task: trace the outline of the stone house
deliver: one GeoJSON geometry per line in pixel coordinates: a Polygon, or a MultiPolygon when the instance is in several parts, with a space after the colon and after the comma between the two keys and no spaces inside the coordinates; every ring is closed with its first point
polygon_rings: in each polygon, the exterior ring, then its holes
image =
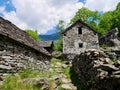
{"type": "Polygon", "coordinates": [[[40,41],[39,45],[44,48],[50,53],[54,52],[53,51],[53,41],[40,41]]]}
{"type": "MultiPolygon", "coordinates": [[[[29,57],[30,61],[32,57],[32,59],[36,62],[35,63],[39,62],[41,63],[50,62],[51,56],[51,55],[48,51],[43,48],[44,47],[39,46],[39,43],[38,43],[33,39],[25,32],[20,29],[13,24],[7,20],[6,20],[1,17],[0,18],[0,52],[5,51],[11,53],[10,55],[15,55],[19,56],[20,55],[24,56],[29,57]]],[[[40,65],[36,66],[38,65],[35,65],[33,66],[40,67],[40,65]]],[[[25,63],[27,64],[29,63],[29,59],[28,62],[25,63]]],[[[1,58],[3,57],[1,56],[0,56],[1,58]]],[[[1,65],[1,61],[0,63],[1,65]]]]}
{"type": "Polygon", "coordinates": [[[79,54],[87,49],[98,49],[99,47],[98,36],[97,32],[90,27],[85,23],[80,20],[77,21],[69,27],[63,32],[63,54],[79,54]]]}

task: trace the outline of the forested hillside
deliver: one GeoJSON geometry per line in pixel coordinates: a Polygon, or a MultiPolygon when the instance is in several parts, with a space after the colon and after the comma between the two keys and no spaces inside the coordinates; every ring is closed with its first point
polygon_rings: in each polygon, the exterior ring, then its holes
{"type": "Polygon", "coordinates": [[[74,23],[75,22],[79,19],[80,19],[86,23],[98,32],[100,36],[104,34],[110,30],[117,27],[119,31],[119,37],[120,35],[120,4],[119,2],[115,10],[102,13],[101,13],[97,11],[92,11],[87,8],[84,7],[78,10],[79,11],[75,13],[77,14],[72,18],[70,23],[74,23]]]}

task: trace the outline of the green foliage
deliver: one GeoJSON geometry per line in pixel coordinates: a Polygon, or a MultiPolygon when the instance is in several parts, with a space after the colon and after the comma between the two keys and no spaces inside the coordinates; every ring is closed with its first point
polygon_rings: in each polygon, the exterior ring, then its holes
{"type": "Polygon", "coordinates": [[[84,7],[80,9],[79,9],[75,16],[71,19],[72,24],[73,23],[80,19],[84,22],[87,23],[91,21],[91,22],[95,22],[93,21],[99,20],[100,16],[101,15],[97,12],[99,11],[95,11],[95,12],[88,9],[84,7]]]}
{"type": "MultiPolygon", "coordinates": [[[[25,72],[18,73],[18,75],[10,75],[6,77],[4,81],[2,86],[0,86],[0,90],[41,90],[40,86],[41,88],[41,86],[34,85],[31,83],[29,84],[28,82],[27,84],[22,82],[23,79],[28,78],[38,78],[42,77],[43,79],[43,77],[48,78],[54,75],[55,74],[57,73],[55,72],[51,73],[46,71],[42,72],[41,70],[41,72],[37,71],[35,71],[27,69],[28,70],[23,71],[25,72]]],[[[51,84],[50,89],[52,86],[51,84]]],[[[52,83],[52,82],[53,81],[49,82],[52,83]]]]}
{"type": "Polygon", "coordinates": [[[101,14],[97,11],[92,11],[84,7],[78,10],[78,11],[75,16],[71,19],[71,23],[73,23],[80,19],[84,22],[86,23],[95,30],[97,31],[100,36],[106,33],[110,30],[117,27],[119,31],[119,37],[120,35],[120,4],[119,2],[115,10],[113,11],[109,11],[102,14],[101,14]]]}
{"type": "MultiPolygon", "coordinates": [[[[23,83],[23,79],[28,78],[35,78],[33,77],[37,78],[38,76],[38,78],[42,77],[49,78],[50,84],[50,90],[54,90],[55,82],[54,78],[52,77],[54,76],[62,74],[62,73],[66,75],[67,77],[65,78],[69,79],[71,78],[73,84],[74,82],[75,86],[79,86],[76,88],[79,90],[90,90],[87,86],[81,83],[82,84],[77,83],[80,81],[79,80],[76,73],[74,71],[72,67],[70,66],[69,66],[65,68],[62,67],[62,66],[65,62],[61,60],[53,58],[51,61],[52,67],[51,65],[51,69],[54,71],[46,71],[42,72],[34,71],[28,69],[23,72],[19,73],[15,75],[10,75],[6,78],[5,79],[2,86],[0,86],[0,90],[41,90],[41,86],[40,85],[36,85],[33,83],[23,83]],[[57,72],[56,67],[56,66],[61,69],[62,72],[57,72]],[[60,64],[55,64],[57,63],[62,63],[60,64]]],[[[57,88],[60,90],[67,90],[62,88],[61,89],[62,82],[61,80],[59,87],[57,88]]]]}
{"type": "Polygon", "coordinates": [[[117,27],[119,31],[119,37],[120,35],[120,2],[119,2],[116,8],[113,12],[113,19],[112,20],[113,24],[112,28],[113,28],[117,27]]]}
{"type": "Polygon", "coordinates": [[[101,17],[99,27],[104,29],[104,32],[106,32],[111,29],[112,23],[112,21],[113,15],[111,11],[104,13],[101,17]],[[108,24],[108,22],[109,22],[109,23],[108,24]]]}
{"type": "Polygon", "coordinates": [[[22,79],[27,78],[32,78],[40,76],[40,72],[36,71],[33,72],[32,70],[28,69],[27,69],[23,72],[19,73],[19,74],[22,79]]]}
{"type": "Polygon", "coordinates": [[[60,39],[55,41],[54,42],[54,50],[62,51],[63,46],[62,33],[65,29],[64,28],[64,21],[62,20],[59,21],[58,30],[60,35],[60,39]]]}
{"type": "Polygon", "coordinates": [[[99,26],[100,30],[105,31],[102,33],[105,33],[109,31],[109,30],[117,27],[119,31],[119,37],[120,35],[120,4],[119,2],[115,10],[113,11],[109,11],[104,13],[101,18],[100,21],[100,22],[99,26]]]}
{"type": "Polygon", "coordinates": [[[2,87],[1,86],[0,90],[37,90],[39,89],[35,89],[32,85],[26,84],[24,84],[21,80],[19,76],[8,76],[4,81],[2,87]]]}
{"type": "Polygon", "coordinates": [[[84,7],[80,9],[79,9],[75,16],[71,19],[71,23],[73,23],[80,19],[81,20],[86,23],[94,29],[97,30],[98,28],[97,24],[99,21],[101,15],[100,15],[98,11],[92,11],[84,7]]]}
{"type": "Polygon", "coordinates": [[[63,41],[61,37],[59,40],[54,41],[54,50],[61,51],[62,51],[63,45],[63,41]]]}
{"type": "Polygon", "coordinates": [[[36,31],[30,30],[25,30],[25,32],[29,34],[32,38],[38,42],[40,41],[39,36],[37,30],[36,31]]]}
{"type": "Polygon", "coordinates": [[[64,24],[65,24],[63,20],[60,20],[58,26],[59,31],[60,35],[65,29],[63,28],[65,27],[64,24]]]}

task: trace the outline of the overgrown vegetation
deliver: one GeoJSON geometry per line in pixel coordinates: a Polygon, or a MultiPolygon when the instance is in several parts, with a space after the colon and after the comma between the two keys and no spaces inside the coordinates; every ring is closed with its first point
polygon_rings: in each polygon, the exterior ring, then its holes
{"type": "MultiPolygon", "coordinates": [[[[91,27],[98,32],[99,36],[101,36],[106,33],[110,30],[115,28],[117,27],[119,31],[119,35],[117,36],[120,36],[120,24],[119,26],[120,22],[120,4],[119,2],[115,10],[111,11],[110,11],[103,13],[102,14],[97,11],[92,11],[87,8],[84,7],[78,10],[78,12],[76,12],[76,14],[71,20],[70,24],[74,23],[78,20],[80,19],[84,22],[86,23],[91,27]]],[[[61,36],[60,39],[54,42],[54,50],[62,51],[63,45],[62,36],[62,32],[64,32],[65,28],[65,24],[63,20],[60,20],[58,26],[58,32],[59,32],[61,36]]]]}
{"type": "Polygon", "coordinates": [[[39,35],[36,29],[35,31],[33,30],[24,30],[25,32],[29,34],[32,38],[38,42],[40,42],[39,35]]]}
{"type": "MultiPolygon", "coordinates": [[[[56,63],[58,63],[58,62],[62,64],[60,65],[64,64],[64,61],[59,60],[54,58],[53,60],[52,58],[51,65],[52,63],[51,69],[54,71],[50,72],[49,70],[45,71],[41,71],[40,73],[40,71],[36,71],[30,70],[28,69],[23,72],[21,72],[15,75],[10,75],[6,77],[4,81],[2,86],[0,86],[0,90],[41,90],[41,88],[37,86],[28,83],[28,84],[23,83],[23,80],[29,78],[48,78],[50,82],[50,90],[53,90],[54,83],[55,83],[54,79],[51,78],[54,76],[58,76],[60,73],[56,71],[56,63]]],[[[62,71],[62,73],[63,73],[68,77],[66,78],[70,78],[70,73],[69,75],[70,67],[64,68],[64,69],[61,67],[60,67],[62,71]]],[[[64,90],[62,89],[58,88],[60,89],[58,90],[64,90]]]]}
{"type": "MultiPolygon", "coordinates": [[[[51,67],[52,71],[49,71],[49,70],[42,72],[44,71],[38,72],[40,71],[36,71],[30,70],[28,69],[23,72],[19,73],[15,75],[10,75],[6,77],[8,78],[5,78],[5,79],[2,86],[0,86],[0,90],[41,90],[41,87],[30,83],[23,83],[24,78],[25,79],[32,78],[48,78],[50,83],[50,90],[55,90],[53,89],[55,84],[54,84],[55,82],[53,78],[54,76],[58,76],[62,73],[65,74],[66,78],[71,79],[72,83],[77,87],[77,90],[90,90],[87,88],[89,87],[84,84],[79,82],[81,81],[79,80],[77,75],[74,71],[72,66],[69,66],[65,68],[62,68],[62,65],[66,62],[58,59],[53,58],[51,61],[51,67]],[[56,72],[59,70],[56,70],[56,66],[61,69],[61,72],[56,72]],[[57,63],[60,63],[61,65],[58,64],[57,66],[57,63]]],[[[60,82],[58,89],[59,88],[58,90],[67,90],[62,88],[61,89],[61,85],[64,83],[60,82]]]]}
{"type": "Polygon", "coordinates": [[[21,78],[18,74],[18,76],[13,76],[11,75],[9,76],[5,79],[1,88],[0,89],[1,90],[41,90],[39,89],[33,88],[35,87],[29,84],[26,84],[22,83],[21,78]]]}
{"type": "Polygon", "coordinates": [[[65,29],[64,28],[64,21],[62,20],[60,20],[58,26],[58,32],[60,35],[60,39],[56,41],[54,41],[54,50],[62,51],[63,46],[62,33],[65,29]]]}
{"type": "Polygon", "coordinates": [[[71,23],[73,23],[80,19],[86,23],[99,33],[100,36],[104,34],[110,30],[117,27],[119,31],[119,37],[120,35],[120,24],[119,26],[120,22],[120,4],[119,2],[115,10],[111,11],[110,11],[103,13],[102,14],[97,11],[92,11],[87,8],[84,7],[78,10],[79,11],[75,13],[77,14],[71,19],[71,23]]]}
{"type": "Polygon", "coordinates": [[[54,41],[54,50],[61,51],[62,51],[63,46],[63,42],[62,37],[58,40],[54,41]]]}

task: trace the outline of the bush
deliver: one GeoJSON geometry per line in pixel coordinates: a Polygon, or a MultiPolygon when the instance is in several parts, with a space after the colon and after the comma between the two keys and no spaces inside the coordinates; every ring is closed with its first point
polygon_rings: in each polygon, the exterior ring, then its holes
{"type": "Polygon", "coordinates": [[[60,39],[54,42],[54,50],[61,51],[62,51],[63,47],[63,41],[61,37],[60,39]]]}
{"type": "Polygon", "coordinates": [[[32,38],[38,42],[40,42],[39,36],[37,31],[29,30],[25,30],[25,32],[29,34],[32,38]]]}

